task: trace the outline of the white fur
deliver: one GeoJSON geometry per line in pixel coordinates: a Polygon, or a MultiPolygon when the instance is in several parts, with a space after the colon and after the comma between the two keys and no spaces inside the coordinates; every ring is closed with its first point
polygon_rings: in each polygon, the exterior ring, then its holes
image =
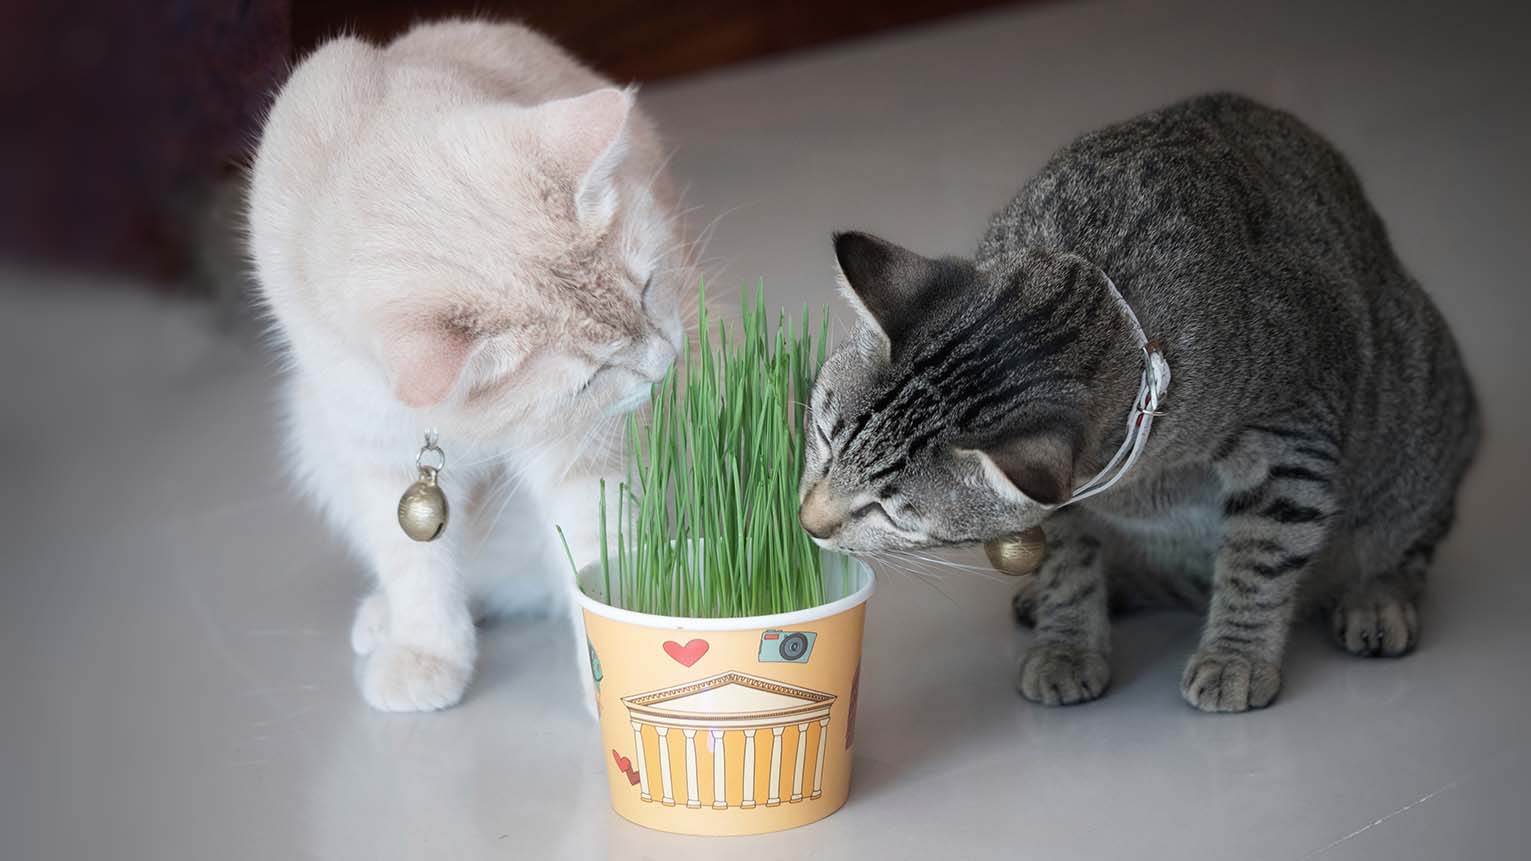
{"type": "MultiPolygon", "coordinates": [[[[596,558],[595,497],[598,478],[620,475],[618,412],[632,406],[673,361],[680,343],[679,298],[688,287],[677,209],[654,134],[627,91],[613,88],[541,36],[520,26],[458,21],[420,26],[385,47],[346,37],[327,43],[299,65],[274,104],[260,143],[251,184],[250,243],[262,293],[290,362],[287,401],[292,456],[299,481],[376,577],[377,587],[361,604],[352,632],[365,699],[379,709],[407,711],[449,707],[461,698],[475,666],[475,616],[559,605],[571,575],[553,526],[562,525],[578,562],[596,558]],[[438,541],[418,544],[405,536],[395,520],[398,497],[417,476],[413,461],[426,428],[438,428],[448,462],[440,480],[453,508],[450,525],[438,541]],[[657,279],[646,302],[639,297],[648,278],[657,279]]],[[[581,676],[590,685],[582,628],[575,619],[581,676]]]]}

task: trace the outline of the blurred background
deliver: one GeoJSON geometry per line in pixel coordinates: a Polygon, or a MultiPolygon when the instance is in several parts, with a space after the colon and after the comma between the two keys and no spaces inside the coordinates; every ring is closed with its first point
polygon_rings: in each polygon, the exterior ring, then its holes
{"type": "Polygon", "coordinates": [[[327,38],[343,31],[385,42],[419,20],[457,15],[512,17],[545,32],[614,81],[648,83],[1002,4],[996,0],[788,3],[617,0],[601,3],[368,0],[168,0],[139,4],[89,0],[65,12],[53,3],[17,2],[0,9],[0,102],[8,119],[0,133],[4,196],[0,198],[0,253],[29,264],[88,268],[143,276],[169,288],[192,290],[233,302],[238,279],[237,192],[265,111],[292,64],[327,38]]]}
{"type": "Polygon", "coordinates": [[[640,100],[675,153],[670,168],[710,235],[704,270],[721,293],[763,278],[770,302],[823,305],[850,319],[832,292],[830,231],[865,228],[926,254],[971,254],[988,220],[1053,152],[1081,133],[1208,90],[1235,90],[1298,114],[1351,159],[1407,268],[1427,287],[1455,331],[1481,398],[1488,435],[1433,573],[1422,649],[1402,661],[1352,660],[1306,624],[1293,633],[1282,697],[1264,712],[1220,720],[1187,709],[1176,688],[1200,620],[1176,613],[1129,617],[1115,624],[1112,693],[1097,704],[1055,711],[1026,704],[1012,689],[1017,658],[1030,639],[1009,617],[1010,583],[976,569],[883,569],[869,613],[851,803],[808,829],[727,843],[731,858],[867,857],[1518,858],[1531,843],[1531,736],[1525,486],[1531,478],[1531,400],[1525,344],[1531,321],[1531,54],[1528,4],[1490,0],[1096,0],[839,2],[294,0],[10,0],[0,5],[0,717],[0,859],[717,857],[719,845],[646,832],[609,813],[603,759],[580,707],[560,622],[501,625],[483,634],[479,677],[461,707],[430,716],[372,713],[357,694],[346,632],[365,577],[288,483],[279,405],[281,366],[251,311],[240,236],[242,178],[266,108],[292,63],[332,33],[387,39],[416,20],[459,12],[519,18],[543,29],[614,80],[640,82],[640,100]]]}

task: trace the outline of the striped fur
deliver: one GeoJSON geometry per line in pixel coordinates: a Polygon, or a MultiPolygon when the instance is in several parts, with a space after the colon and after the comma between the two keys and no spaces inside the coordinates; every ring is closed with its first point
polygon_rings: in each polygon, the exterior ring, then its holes
{"type": "Polygon", "coordinates": [[[1298,120],[1235,95],[1197,98],[1085,136],[1060,152],[994,220],[974,259],[929,260],[863,233],[836,236],[836,256],[862,325],[825,365],[811,398],[812,444],[803,476],[804,522],[824,546],[857,552],[981,541],[1044,523],[1050,556],[1016,596],[1016,614],[1036,627],[1036,642],[1022,662],[1018,686],[1028,698],[1051,704],[1093,700],[1109,682],[1109,608],[1168,603],[1206,608],[1207,624],[1181,684],[1186,700],[1205,711],[1237,711],[1264,706],[1276,696],[1288,629],[1300,606],[1316,595],[1329,610],[1336,641],[1359,655],[1401,655],[1418,643],[1418,602],[1435,546],[1449,528],[1456,490],[1481,433],[1471,386],[1445,321],[1394,255],[1381,222],[1342,156],[1298,120]],[[1108,272],[1173,367],[1174,383],[1143,460],[1114,490],[1054,513],[1047,506],[1096,472],[1121,443],[1141,364],[1126,322],[1109,297],[1108,272]]]}

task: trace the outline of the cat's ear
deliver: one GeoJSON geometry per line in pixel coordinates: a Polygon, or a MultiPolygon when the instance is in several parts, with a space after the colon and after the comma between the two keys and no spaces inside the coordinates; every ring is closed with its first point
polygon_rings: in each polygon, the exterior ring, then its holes
{"type": "Polygon", "coordinates": [[[441,404],[453,390],[477,344],[471,335],[462,330],[440,322],[425,320],[414,320],[387,327],[381,332],[381,351],[391,387],[398,400],[411,408],[427,408],[441,404]]]}
{"type": "Polygon", "coordinates": [[[963,450],[978,460],[989,483],[1001,496],[1016,502],[1030,501],[1050,506],[1062,503],[1072,495],[1075,447],[1071,437],[1059,431],[1047,431],[1010,436],[963,450]]]}
{"type": "Polygon", "coordinates": [[[931,260],[880,238],[862,232],[839,232],[834,234],[833,242],[842,294],[863,319],[882,336],[885,355],[925,310],[923,300],[947,274],[955,274],[966,265],[956,260],[931,260]]]}
{"type": "Polygon", "coordinates": [[[548,102],[536,109],[545,146],[560,169],[575,181],[575,208],[580,224],[597,231],[609,224],[619,202],[615,175],[627,152],[626,131],[634,100],[634,90],[608,87],[579,96],[548,102]]]}

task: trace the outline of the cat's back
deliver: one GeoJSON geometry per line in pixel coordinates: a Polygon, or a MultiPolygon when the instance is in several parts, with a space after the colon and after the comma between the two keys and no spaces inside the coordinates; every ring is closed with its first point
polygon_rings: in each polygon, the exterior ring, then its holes
{"type": "Polygon", "coordinates": [[[1183,254],[1238,255],[1252,260],[1267,256],[1322,260],[1346,269],[1386,265],[1392,258],[1381,223],[1366,200],[1354,172],[1335,148],[1295,116],[1236,94],[1220,93],[1197,97],[1085,134],[1058,152],[994,220],[979,255],[1025,246],[1076,251],[1105,265],[1144,264],[1147,258],[1183,254]]]}
{"type": "Polygon", "coordinates": [[[281,299],[299,279],[301,260],[296,226],[310,219],[317,198],[332,180],[335,155],[351,148],[367,127],[389,87],[376,47],[352,36],[332,39],[296,65],[274,100],[262,129],[250,173],[248,225],[252,261],[264,294],[270,299],[281,299]]]}
{"type": "Polygon", "coordinates": [[[449,20],[419,25],[385,45],[374,45],[355,37],[340,37],[325,43],[297,65],[275,101],[264,130],[260,149],[279,148],[288,143],[305,143],[330,151],[382,121],[413,117],[427,124],[433,114],[480,104],[536,105],[555,99],[580,95],[610,84],[544,36],[521,25],[467,20],[449,20]]]}
{"type": "MultiPolygon", "coordinates": [[[[402,117],[422,117],[430,113],[481,105],[533,107],[552,101],[580,96],[614,84],[584,64],[551,39],[524,25],[467,19],[452,19],[416,26],[380,51],[389,90],[385,113],[402,117]]],[[[655,193],[667,197],[673,193],[666,180],[657,176],[663,149],[657,130],[642,109],[636,107],[629,113],[623,134],[628,164],[657,177],[655,193]]]]}
{"type": "MultiPolygon", "coordinates": [[[[1163,341],[1174,366],[1176,401],[1203,405],[1202,415],[1226,421],[1285,410],[1300,413],[1303,401],[1324,390],[1332,403],[1348,403],[1345,433],[1358,474],[1398,475],[1397,452],[1410,450],[1412,462],[1453,465],[1458,474],[1475,445],[1477,430],[1471,387],[1442,314],[1401,264],[1356,174],[1337,149],[1295,116],[1237,95],[1215,94],[1191,99],[1084,135],[1058,152],[994,221],[978,252],[979,259],[1028,248],[1075,253],[1100,266],[1121,290],[1145,328],[1163,341]],[[1259,381],[1258,385],[1228,386],[1228,380],[1259,381]]],[[[1217,433],[1167,420],[1160,435],[1213,438],[1217,433]]]]}
{"type": "MultiPolygon", "coordinates": [[[[414,182],[444,188],[450,181],[441,152],[445,115],[481,108],[530,108],[555,100],[582,95],[612,85],[546,37],[520,24],[455,19],[418,25],[384,46],[347,36],[330,40],[299,62],[277,96],[262,131],[251,172],[249,222],[252,257],[267,295],[280,294],[299,281],[305,253],[299,246],[315,226],[363,211],[380,186],[404,187],[414,182]],[[348,198],[345,206],[330,206],[338,193],[348,198]]],[[[640,111],[632,111],[624,133],[632,169],[654,173],[661,156],[658,136],[640,111]]],[[[656,196],[670,193],[666,180],[656,180],[656,196]]]]}
{"type": "Polygon", "coordinates": [[[519,24],[457,19],[419,25],[394,40],[382,52],[391,79],[401,90],[400,95],[467,101],[507,102],[529,106],[555,99],[580,95],[610,84],[547,37],[519,24]]]}

